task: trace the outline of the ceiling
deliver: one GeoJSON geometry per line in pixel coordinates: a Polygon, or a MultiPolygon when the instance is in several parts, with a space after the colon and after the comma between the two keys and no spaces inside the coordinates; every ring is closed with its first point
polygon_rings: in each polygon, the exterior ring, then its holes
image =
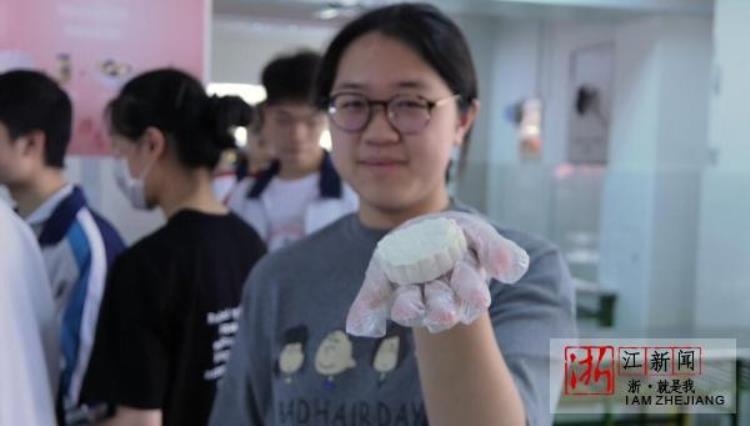
{"type": "MultiPolygon", "coordinates": [[[[648,13],[658,13],[711,16],[714,0],[434,0],[429,2],[436,4],[448,13],[469,16],[488,16],[518,19],[575,20],[620,19],[648,13]]],[[[255,18],[287,21],[311,24],[330,24],[335,25],[356,15],[364,9],[399,2],[396,0],[214,0],[214,14],[238,17],[251,16],[255,18]]]]}

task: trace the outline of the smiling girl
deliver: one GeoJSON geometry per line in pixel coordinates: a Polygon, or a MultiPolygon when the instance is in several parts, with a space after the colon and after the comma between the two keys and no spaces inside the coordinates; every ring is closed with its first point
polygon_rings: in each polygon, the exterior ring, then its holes
{"type": "Polygon", "coordinates": [[[514,287],[491,283],[492,305],[477,321],[435,335],[422,328],[389,331],[383,339],[355,338],[343,333],[347,312],[356,296],[377,243],[390,230],[417,216],[449,210],[473,211],[448,197],[445,178],[452,151],[463,144],[479,110],[476,74],[466,41],[457,26],[436,8],[416,3],[384,7],[365,14],[343,28],[329,46],[320,69],[317,89],[321,107],[327,110],[332,130],[334,164],[343,178],[360,196],[359,210],[301,241],[263,260],[251,274],[243,296],[243,313],[237,340],[210,419],[214,425],[345,424],[521,425],[551,424],[550,401],[555,402],[562,378],[549,376],[549,338],[575,334],[573,291],[568,271],[557,249],[547,242],[518,231],[499,228],[498,232],[525,249],[531,259],[528,273],[514,287]],[[271,374],[273,363],[284,346],[284,332],[302,324],[309,330],[305,359],[310,364],[320,349],[331,368],[305,367],[291,383],[271,374]],[[383,375],[371,355],[393,335],[405,342],[388,341],[394,347],[414,348],[383,375]]]}

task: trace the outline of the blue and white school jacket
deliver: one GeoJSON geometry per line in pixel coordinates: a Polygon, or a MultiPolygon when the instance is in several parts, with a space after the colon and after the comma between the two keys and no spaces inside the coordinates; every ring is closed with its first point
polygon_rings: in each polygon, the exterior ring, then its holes
{"type": "Polygon", "coordinates": [[[115,259],[125,248],[123,240],[111,224],[90,208],[81,189],[72,185],[66,185],[56,193],[25,219],[37,236],[50,280],[56,316],[60,329],[61,374],[59,384],[64,408],[68,410],[76,406],[93,345],[99,311],[109,268],[115,259]]]}

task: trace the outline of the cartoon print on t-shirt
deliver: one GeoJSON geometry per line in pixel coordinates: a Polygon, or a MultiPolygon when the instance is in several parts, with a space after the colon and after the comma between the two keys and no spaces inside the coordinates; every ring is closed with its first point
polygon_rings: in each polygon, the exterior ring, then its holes
{"type": "Polygon", "coordinates": [[[405,329],[402,327],[392,327],[383,338],[379,340],[375,346],[375,350],[373,354],[372,364],[375,371],[380,373],[379,380],[380,384],[386,379],[387,375],[399,367],[406,356],[408,349],[408,342],[405,336],[405,329]]]}
{"type": "Polygon", "coordinates": [[[283,339],[283,347],[275,364],[275,372],[277,376],[282,376],[286,383],[291,383],[293,375],[302,370],[305,362],[305,348],[307,344],[308,336],[308,330],[306,326],[302,325],[288,329],[284,334],[283,339]]]}
{"type": "Polygon", "coordinates": [[[353,357],[353,346],[351,341],[347,335],[341,330],[337,330],[328,334],[322,342],[316,353],[315,368],[318,373],[326,378],[325,387],[331,390],[334,386],[333,380],[335,376],[355,367],[356,363],[353,357]]]}

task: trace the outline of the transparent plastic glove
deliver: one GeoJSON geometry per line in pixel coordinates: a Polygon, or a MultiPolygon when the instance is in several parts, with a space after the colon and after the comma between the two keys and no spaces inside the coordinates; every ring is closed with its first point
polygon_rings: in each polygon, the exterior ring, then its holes
{"type": "MultiPolygon", "coordinates": [[[[488,223],[476,215],[459,212],[444,212],[419,217],[406,222],[391,232],[399,232],[429,219],[442,218],[451,219],[461,230],[466,240],[466,249],[462,257],[455,261],[447,273],[426,282],[397,283],[390,281],[386,270],[390,268],[376,255],[371,259],[363,285],[349,312],[347,319],[347,332],[353,335],[372,337],[382,337],[385,333],[388,318],[406,327],[426,327],[434,333],[450,329],[458,323],[471,324],[490,306],[491,297],[488,285],[489,279],[493,278],[502,283],[511,284],[516,282],[527,272],[529,261],[527,253],[513,242],[503,237],[488,223]]],[[[414,268],[425,268],[423,262],[414,268]]]]}
{"type": "Polygon", "coordinates": [[[366,272],[364,282],[355,300],[350,308],[346,325],[347,333],[358,336],[383,337],[386,332],[386,321],[390,314],[390,308],[393,303],[395,289],[385,276],[377,261],[371,260],[366,272]]]}

